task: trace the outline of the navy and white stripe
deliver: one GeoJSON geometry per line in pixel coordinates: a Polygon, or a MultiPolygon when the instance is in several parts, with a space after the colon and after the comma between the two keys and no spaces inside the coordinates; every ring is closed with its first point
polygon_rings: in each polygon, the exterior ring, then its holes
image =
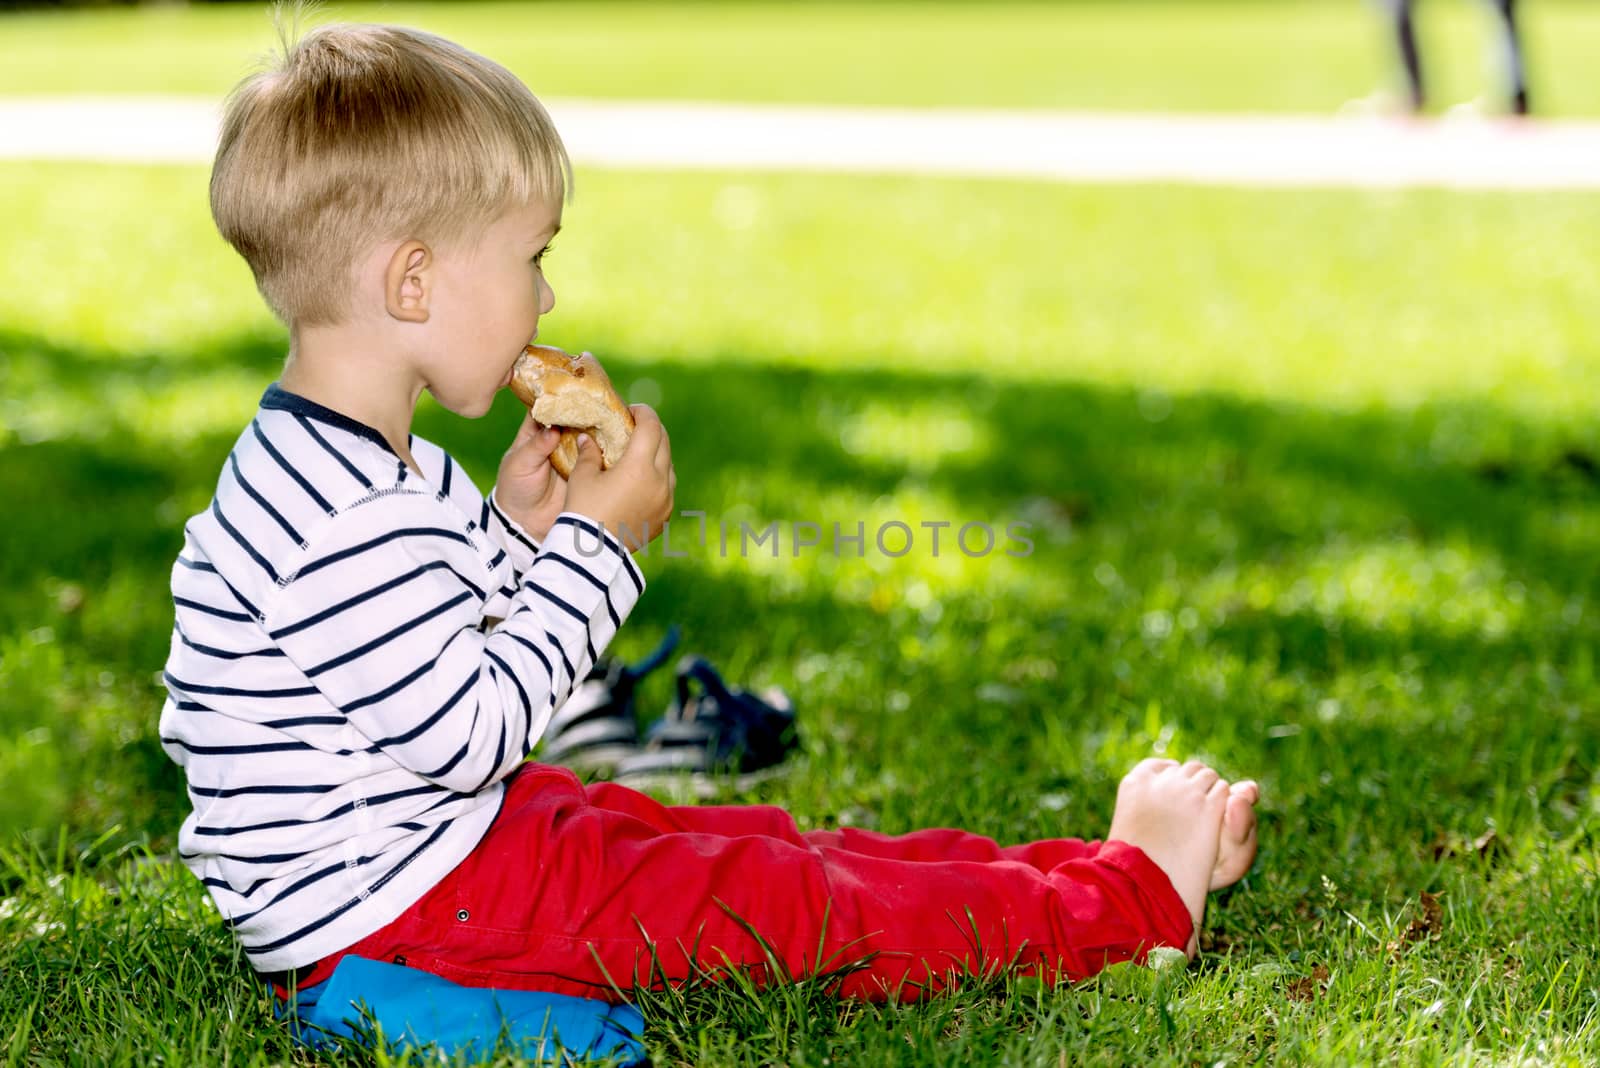
{"type": "Polygon", "coordinates": [[[525,758],[556,710],[609,642],[643,590],[643,576],[615,539],[582,516],[565,513],[538,545],[438,447],[413,437],[410,448],[423,477],[407,469],[376,430],[273,386],[225,463],[213,501],[189,522],[172,577],[175,618],[160,731],[165,751],[185,769],[193,811],[180,830],[179,854],[204,883],[258,970],[302,966],[360,939],[395,918],[466,856],[482,837],[500,804],[503,779],[525,758]]]}

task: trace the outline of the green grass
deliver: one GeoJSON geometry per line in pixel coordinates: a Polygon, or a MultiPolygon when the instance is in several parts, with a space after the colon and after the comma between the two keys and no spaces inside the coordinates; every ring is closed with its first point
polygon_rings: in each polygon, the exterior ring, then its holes
{"type": "MultiPolygon", "coordinates": [[[[541,94],[557,97],[708,99],[920,106],[1329,112],[1387,82],[1392,48],[1373,6],[1352,0],[1083,0],[1067,3],[842,3],[650,2],[503,4],[328,4],[330,17],[411,23],[445,34],[510,66],[541,94]]],[[[184,93],[220,97],[274,41],[262,4],[0,16],[0,94],[79,93],[184,93]]],[[[1600,80],[1588,74],[1600,45],[1600,10],[1580,0],[1543,0],[1524,6],[1535,106],[1549,115],[1600,114],[1600,80]]],[[[1479,3],[1423,4],[1420,29],[1439,107],[1500,91],[1488,57],[1492,39],[1479,3]]]]}
{"type": "MultiPolygon", "coordinates": [[[[549,268],[559,299],[544,336],[601,354],[627,395],[655,403],[673,433],[681,505],[725,521],[1032,523],[1033,556],[865,556],[646,558],[651,587],[617,647],[637,656],[672,622],[736,680],[786,685],[800,705],[806,752],[790,776],[749,796],[789,806],[804,825],[964,826],[1005,839],[1104,831],[1117,777],[1144,754],[1196,755],[1264,783],[1262,853],[1254,873],[1213,905],[1214,952],[1175,973],[1123,968],[1071,989],[998,981],[922,1007],[836,1006],[811,985],[754,995],[731,986],[644,1000],[658,1064],[1591,1063],[1600,1056],[1598,640],[1600,636],[1600,339],[1594,319],[1593,196],[1130,189],[892,179],[584,172],[549,268]],[[1406,938],[1424,891],[1439,896],[1442,922],[1406,938]]],[[[0,165],[13,207],[0,261],[0,494],[8,503],[0,594],[0,1049],[28,1063],[277,1063],[295,1059],[194,881],[168,858],[184,808],[181,780],[154,737],[171,615],[166,583],[183,518],[206,505],[219,466],[286,344],[206,216],[204,169],[0,165]]],[[[474,424],[425,404],[417,424],[487,481],[519,415],[508,398],[474,424]]],[[[645,705],[665,706],[666,682],[652,679],[645,705]]]]}

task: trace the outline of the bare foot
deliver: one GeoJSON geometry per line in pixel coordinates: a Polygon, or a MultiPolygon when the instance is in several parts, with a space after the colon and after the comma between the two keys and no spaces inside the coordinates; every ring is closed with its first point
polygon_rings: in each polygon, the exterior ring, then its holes
{"type": "Polygon", "coordinates": [[[1259,787],[1254,781],[1248,780],[1231,784],[1225,809],[1217,859],[1211,875],[1209,889],[1214,891],[1236,883],[1249,869],[1254,860],[1257,844],[1255,804],[1259,801],[1259,787]]]}
{"type": "Polygon", "coordinates": [[[1135,766],[1121,782],[1108,838],[1138,846],[1168,877],[1191,914],[1194,929],[1185,952],[1192,957],[1197,950],[1207,893],[1218,861],[1225,813],[1230,795],[1228,783],[1204,763],[1194,760],[1180,766],[1176,761],[1151,758],[1135,766]]]}

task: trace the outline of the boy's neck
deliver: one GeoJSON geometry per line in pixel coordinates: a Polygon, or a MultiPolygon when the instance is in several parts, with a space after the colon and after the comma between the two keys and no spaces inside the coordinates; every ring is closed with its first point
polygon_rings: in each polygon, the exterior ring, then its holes
{"type": "Polygon", "coordinates": [[[284,389],[376,429],[408,467],[417,468],[408,447],[412,417],[422,389],[421,380],[406,373],[401,363],[359,344],[339,328],[296,327],[292,328],[290,353],[279,383],[284,389]]]}

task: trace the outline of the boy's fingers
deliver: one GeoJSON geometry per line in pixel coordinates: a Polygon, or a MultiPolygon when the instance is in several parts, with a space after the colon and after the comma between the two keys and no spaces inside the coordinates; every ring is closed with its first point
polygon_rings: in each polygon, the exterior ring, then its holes
{"type": "Polygon", "coordinates": [[[661,422],[648,407],[643,405],[633,405],[632,409],[635,415],[635,427],[624,455],[640,454],[648,458],[644,462],[653,464],[660,445],[660,439],[664,432],[661,422]]]}
{"type": "Polygon", "coordinates": [[[635,421],[634,435],[645,434],[648,440],[662,431],[662,424],[656,413],[647,405],[639,404],[629,406],[635,421]]]}
{"type": "Polygon", "coordinates": [[[516,448],[523,445],[532,440],[536,439],[543,427],[532,416],[531,411],[519,425],[512,447],[516,448]]]}
{"type": "Polygon", "coordinates": [[[578,440],[578,457],[573,470],[574,477],[582,472],[586,477],[600,472],[602,461],[602,454],[598,445],[589,434],[580,434],[578,440]]]}
{"type": "Polygon", "coordinates": [[[517,453],[526,450],[537,450],[547,457],[559,439],[560,433],[535,421],[530,415],[519,427],[508,453],[517,453]]]}
{"type": "Polygon", "coordinates": [[[634,449],[633,441],[638,441],[637,450],[650,456],[649,462],[658,473],[664,473],[670,465],[670,441],[666,429],[652,408],[643,404],[634,404],[629,409],[634,413],[636,425],[633,438],[630,442],[630,450],[634,449]]]}

